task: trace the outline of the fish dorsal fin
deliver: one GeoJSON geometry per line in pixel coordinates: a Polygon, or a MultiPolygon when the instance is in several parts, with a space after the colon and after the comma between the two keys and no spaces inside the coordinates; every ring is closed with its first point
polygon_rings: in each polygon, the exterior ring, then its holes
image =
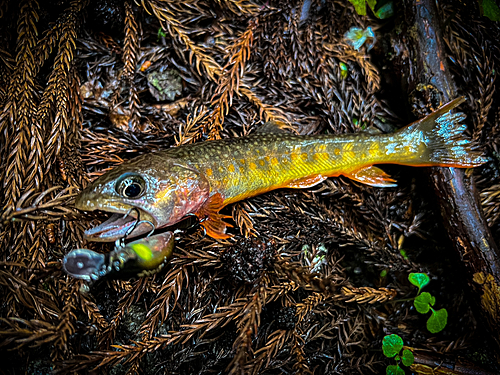
{"type": "Polygon", "coordinates": [[[308,188],[316,185],[328,178],[328,177],[318,174],[319,175],[310,176],[294,180],[291,182],[285,185],[284,187],[293,188],[308,188]]]}
{"type": "Polygon", "coordinates": [[[215,239],[226,239],[232,236],[226,233],[227,227],[232,227],[234,226],[223,221],[224,218],[232,218],[229,216],[220,214],[219,211],[223,208],[224,204],[223,205],[224,200],[221,194],[218,193],[211,196],[199,210],[196,214],[200,221],[200,225],[202,225],[207,235],[215,239]]]}
{"type": "Polygon", "coordinates": [[[290,128],[289,126],[282,122],[278,121],[268,121],[263,125],[256,130],[256,133],[263,133],[286,134],[291,132],[285,130],[290,128]]]}
{"type": "Polygon", "coordinates": [[[356,181],[372,186],[377,187],[393,187],[397,186],[396,181],[383,171],[379,168],[374,166],[370,166],[358,170],[351,174],[345,174],[345,176],[356,181]]]}

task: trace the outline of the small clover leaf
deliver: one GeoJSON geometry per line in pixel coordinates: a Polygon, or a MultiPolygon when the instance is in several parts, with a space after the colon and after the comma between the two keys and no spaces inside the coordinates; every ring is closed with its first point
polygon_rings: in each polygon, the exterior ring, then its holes
{"type": "Polygon", "coordinates": [[[432,314],[428,320],[427,323],[427,329],[432,333],[437,333],[444,329],[447,323],[448,314],[446,309],[442,307],[442,309],[436,311],[432,309],[432,314]]]}
{"type": "Polygon", "coordinates": [[[411,283],[419,288],[419,294],[421,290],[421,289],[428,284],[430,280],[428,275],[427,275],[423,273],[410,273],[408,278],[410,282],[411,283]]]}
{"type": "Polygon", "coordinates": [[[403,341],[401,337],[395,334],[390,334],[392,335],[388,335],[383,338],[382,346],[383,352],[385,356],[390,358],[395,356],[400,352],[403,347],[403,341]]]}
{"type": "Polygon", "coordinates": [[[427,292],[423,292],[423,293],[417,296],[414,301],[414,305],[416,309],[419,313],[423,314],[427,313],[430,309],[435,303],[435,298],[431,294],[427,292]]]}
{"type": "Polygon", "coordinates": [[[405,373],[403,369],[398,366],[400,365],[388,365],[386,369],[386,374],[389,375],[405,375],[405,373]]]}
{"type": "Polygon", "coordinates": [[[405,366],[409,367],[410,366],[414,363],[414,356],[411,350],[405,349],[402,353],[402,362],[405,366]]]}

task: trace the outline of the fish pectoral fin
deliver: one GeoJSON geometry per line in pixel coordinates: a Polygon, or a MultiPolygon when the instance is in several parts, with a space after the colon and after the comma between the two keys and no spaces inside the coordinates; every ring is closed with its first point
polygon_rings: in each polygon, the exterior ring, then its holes
{"type": "Polygon", "coordinates": [[[345,176],[356,181],[372,186],[377,187],[393,187],[397,186],[396,181],[389,176],[389,175],[379,168],[374,166],[370,166],[365,168],[358,170],[351,174],[345,174],[345,176]]]}
{"type": "Polygon", "coordinates": [[[227,227],[232,227],[234,226],[223,221],[224,218],[231,218],[231,216],[220,214],[219,211],[224,207],[223,202],[224,200],[220,192],[210,197],[195,215],[200,219],[200,224],[204,229],[207,235],[215,239],[226,239],[232,237],[232,236],[226,233],[227,227]]]}
{"type": "Polygon", "coordinates": [[[320,183],[329,177],[319,174],[318,175],[310,176],[304,178],[296,179],[282,187],[293,188],[306,188],[314,186],[320,183]]]}
{"type": "Polygon", "coordinates": [[[222,218],[210,216],[207,219],[200,223],[203,227],[207,235],[215,239],[225,239],[233,237],[225,232],[228,227],[232,227],[234,226],[223,221],[222,218]]]}

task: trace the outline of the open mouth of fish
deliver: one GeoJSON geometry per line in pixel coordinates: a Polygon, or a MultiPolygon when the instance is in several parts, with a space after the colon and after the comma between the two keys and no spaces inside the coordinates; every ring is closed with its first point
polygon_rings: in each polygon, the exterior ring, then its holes
{"type": "Polygon", "coordinates": [[[114,241],[126,237],[131,238],[152,232],[156,227],[156,221],[151,216],[143,211],[133,207],[128,212],[124,213],[114,213],[105,221],[96,227],[86,230],[84,234],[87,239],[94,241],[100,241],[107,242],[114,241]]]}

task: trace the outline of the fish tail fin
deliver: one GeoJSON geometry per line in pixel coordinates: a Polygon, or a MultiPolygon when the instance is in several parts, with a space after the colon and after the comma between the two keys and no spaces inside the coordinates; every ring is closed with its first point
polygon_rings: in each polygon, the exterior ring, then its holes
{"type": "Polygon", "coordinates": [[[464,137],[463,133],[466,129],[466,125],[462,123],[466,116],[462,113],[451,113],[450,111],[465,101],[464,97],[460,97],[446,104],[430,114],[402,129],[400,132],[403,137],[410,139],[413,144],[425,144],[426,149],[423,153],[419,153],[418,158],[410,164],[425,166],[424,165],[446,166],[463,168],[478,166],[488,161],[481,151],[474,149],[473,145],[470,140],[464,137]]]}

